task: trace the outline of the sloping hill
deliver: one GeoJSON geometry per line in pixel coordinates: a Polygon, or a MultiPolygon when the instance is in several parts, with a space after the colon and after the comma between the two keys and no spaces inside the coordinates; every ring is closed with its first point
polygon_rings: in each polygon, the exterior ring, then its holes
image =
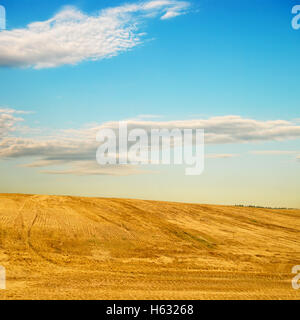
{"type": "Polygon", "coordinates": [[[292,290],[291,281],[294,276],[291,272],[292,266],[300,264],[300,210],[276,210],[209,205],[203,205],[120,199],[86,198],[81,197],[2,194],[0,198],[0,264],[6,268],[7,276],[7,290],[0,290],[0,299],[184,299],[300,299],[300,290],[292,290]]]}

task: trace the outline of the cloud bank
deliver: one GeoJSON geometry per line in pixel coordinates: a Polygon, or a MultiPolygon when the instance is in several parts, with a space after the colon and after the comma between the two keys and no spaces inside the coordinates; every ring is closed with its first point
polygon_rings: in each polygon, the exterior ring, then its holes
{"type": "MultiPolygon", "coordinates": [[[[99,130],[105,128],[117,129],[120,122],[108,122],[83,128],[63,130],[43,136],[31,132],[31,136],[19,135],[18,123],[24,119],[15,116],[23,112],[10,109],[0,109],[0,159],[6,160],[13,159],[26,159],[30,162],[22,166],[33,168],[42,168],[55,167],[59,168],[43,170],[44,173],[63,174],[84,174],[88,175],[103,174],[113,174],[118,175],[137,174],[142,172],[139,168],[131,166],[107,166],[101,167],[96,164],[96,151],[99,145],[96,141],[96,136],[99,130]],[[68,166],[62,170],[60,166],[68,166]]],[[[129,130],[137,128],[144,129],[150,133],[151,129],[205,129],[205,143],[218,145],[227,144],[255,143],[273,141],[284,141],[294,139],[300,139],[300,125],[290,121],[282,120],[275,120],[263,121],[235,116],[221,116],[207,119],[184,120],[178,121],[150,121],[134,119],[126,121],[129,130]]],[[[240,155],[234,154],[210,154],[206,158],[231,158],[240,155]]],[[[257,154],[278,154],[284,151],[252,151],[257,154]]],[[[283,153],[290,153],[289,150],[283,153]]]]}
{"type": "Polygon", "coordinates": [[[186,13],[190,5],[186,2],[177,0],[155,0],[147,2],[128,4],[102,10],[96,15],[88,15],[80,11],[74,7],[66,7],[60,12],[48,20],[29,24],[26,28],[0,32],[0,66],[19,67],[33,67],[37,69],[56,67],[68,64],[76,64],[82,61],[94,60],[98,60],[115,56],[136,46],[142,42],[142,38],[144,34],[139,31],[139,27],[145,20],[158,17],[162,20],[170,19],[186,13]]]}

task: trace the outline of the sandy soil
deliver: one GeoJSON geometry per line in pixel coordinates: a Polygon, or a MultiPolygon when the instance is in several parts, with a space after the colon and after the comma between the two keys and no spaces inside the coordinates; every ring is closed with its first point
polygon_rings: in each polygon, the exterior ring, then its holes
{"type": "Polygon", "coordinates": [[[7,276],[7,290],[0,290],[0,299],[300,299],[300,290],[294,290],[291,285],[291,281],[294,276],[291,272],[292,266],[300,264],[300,210],[275,210],[225,206],[189,204],[135,200],[31,195],[16,195],[1,194],[0,199],[0,264],[6,268],[7,276]]]}

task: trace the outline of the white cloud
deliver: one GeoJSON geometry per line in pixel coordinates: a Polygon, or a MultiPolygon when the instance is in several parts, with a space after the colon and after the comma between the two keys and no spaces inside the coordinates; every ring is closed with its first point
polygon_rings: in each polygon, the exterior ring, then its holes
{"type": "Polygon", "coordinates": [[[29,67],[33,67],[37,69],[55,67],[67,64],[76,64],[82,61],[91,60],[98,60],[111,57],[117,55],[134,47],[141,43],[144,34],[139,31],[140,24],[146,19],[158,17],[164,20],[186,13],[189,6],[188,2],[177,0],[166,0],[164,1],[154,0],[142,3],[130,4],[101,10],[97,15],[88,15],[80,11],[74,7],[66,7],[60,12],[48,20],[29,24],[26,28],[20,29],[7,30],[0,33],[0,66],[29,67]]]}

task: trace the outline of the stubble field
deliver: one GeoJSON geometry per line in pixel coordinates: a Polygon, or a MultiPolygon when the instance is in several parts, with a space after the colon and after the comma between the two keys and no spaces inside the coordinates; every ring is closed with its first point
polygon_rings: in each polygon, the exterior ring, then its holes
{"type": "Polygon", "coordinates": [[[300,210],[285,210],[177,203],[122,199],[86,198],[81,197],[2,194],[0,198],[0,265],[5,267],[7,275],[6,290],[0,290],[0,299],[300,299],[300,290],[294,290],[291,285],[291,281],[294,276],[291,272],[292,266],[300,264],[300,210]]]}

